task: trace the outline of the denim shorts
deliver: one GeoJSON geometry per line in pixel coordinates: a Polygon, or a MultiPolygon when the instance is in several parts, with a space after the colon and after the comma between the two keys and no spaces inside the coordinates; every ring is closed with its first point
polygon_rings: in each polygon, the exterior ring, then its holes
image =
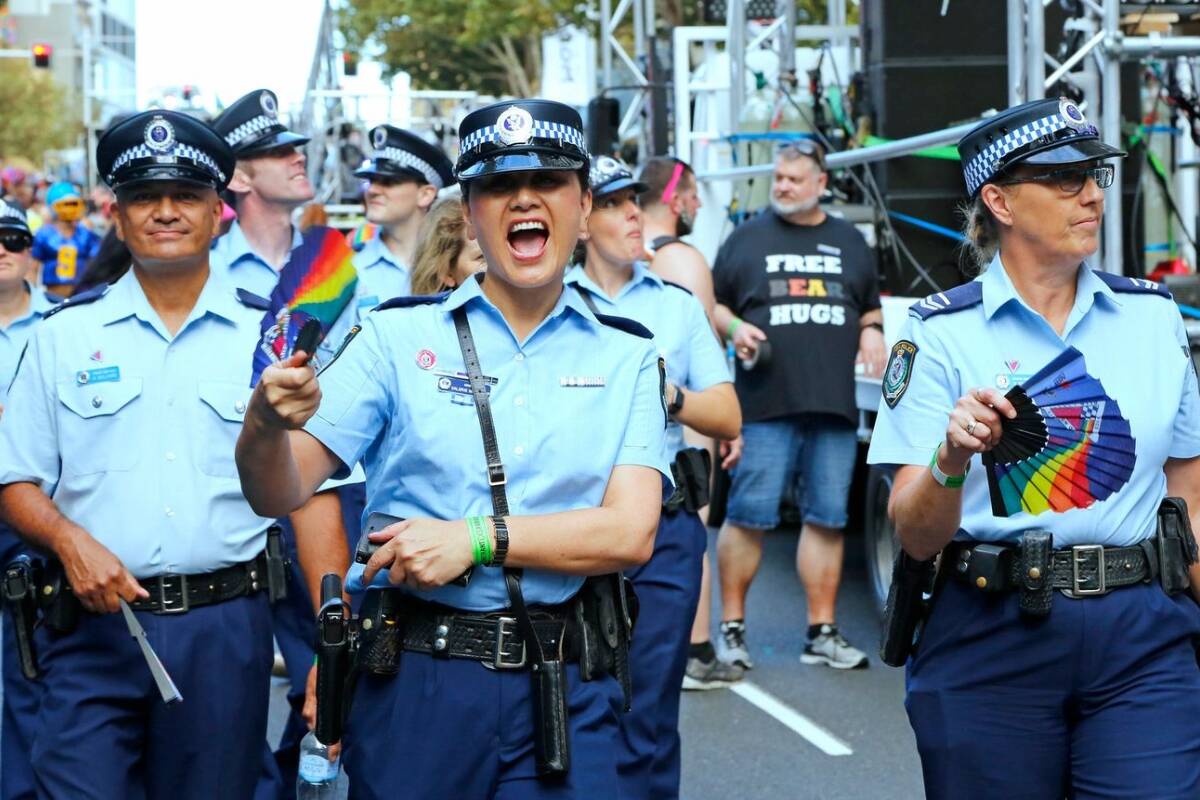
{"type": "Polygon", "coordinates": [[[846,526],[848,497],[857,455],[856,426],[838,417],[819,415],[801,415],[743,424],[744,451],[733,473],[727,512],[728,522],[746,528],[768,530],[777,527],[780,521],[779,508],[789,486],[796,486],[796,500],[804,522],[839,529],[846,526]]]}

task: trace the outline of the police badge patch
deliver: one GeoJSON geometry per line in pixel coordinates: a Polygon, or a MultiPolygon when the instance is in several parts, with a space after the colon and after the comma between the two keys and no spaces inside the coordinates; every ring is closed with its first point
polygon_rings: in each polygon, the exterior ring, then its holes
{"type": "Polygon", "coordinates": [[[913,367],[918,348],[913,342],[906,340],[899,340],[894,345],[884,373],[882,388],[883,397],[889,408],[895,408],[908,387],[913,371],[913,367]]]}

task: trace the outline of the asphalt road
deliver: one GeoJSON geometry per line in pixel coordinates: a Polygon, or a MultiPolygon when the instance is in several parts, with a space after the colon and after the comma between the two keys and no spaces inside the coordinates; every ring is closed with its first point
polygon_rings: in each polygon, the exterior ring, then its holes
{"type": "MultiPolygon", "coordinates": [[[[914,740],[902,707],[903,672],[881,666],[874,654],[880,628],[863,569],[861,536],[852,533],[847,542],[847,567],[839,605],[840,626],[852,643],[873,655],[870,669],[846,672],[799,664],[805,625],[804,596],[792,568],[796,533],[783,531],[768,535],[762,569],[750,593],[748,605],[748,640],[757,664],[740,690],[686,693],[682,704],[683,770],[682,796],[685,800],[834,799],[912,800],[923,796],[914,740]]],[[[286,680],[275,678],[273,682],[269,737],[277,742],[284,719],[286,680]]]]}

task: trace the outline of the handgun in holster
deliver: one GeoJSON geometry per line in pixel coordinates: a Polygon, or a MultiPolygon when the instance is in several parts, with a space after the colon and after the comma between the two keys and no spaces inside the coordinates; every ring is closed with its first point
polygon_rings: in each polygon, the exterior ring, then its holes
{"type": "Polygon", "coordinates": [[[349,608],[343,600],[341,579],[336,573],[330,573],[323,576],[321,587],[321,605],[318,614],[318,639],[316,657],[317,672],[315,736],[322,744],[331,745],[341,740],[346,716],[346,694],[352,655],[352,622],[349,608]]]}
{"type": "Polygon", "coordinates": [[[625,711],[630,710],[632,702],[632,687],[629,669],[629,647],[637,611],[637,599],[629,582],[619,572],[588,578],[579,593],[575,606],[576,626],[579,632],[581,680],[589,681],[610,673],[617,679],[623,690],[625,711]]]}
{"type": "Polygon", "coordinates": [[[712,458],[709,451],[699,448],[685,448],[677,453],[671,469],[677,488],[681,491],[683,501],[682,505],[685,510],[695,513],[708,504],[710,497],[710,480],[712,464],[712,458]]]}
{"type": "Polygon", "coordinates": [[[937,571],[935,560],[919,561],[900,549],[893,566],[891,584],[884,611],[884,624],[880,646],[880,658],[885,664],[895,667],[904,666],[907,660],[915,651],[922,625],[930,610],[937,571]]]}
{"type": "Polygon", "coordinates": [[[267,585],[269,602],[273,604],[287,598],[290,561],[286,547],[281,526],[274,525],[267,529],[267,541],[265,555],[267,567],[267,585]]]}
{"type": "Polygon", "coordinates": [[[37,621],[39,579],[39,564],[26,554],[21,554],[5,567],[2,590],[4,603],[9,613],[9,619],[14,632],[21,671],[27,680],[36,680],[40,675],[37,663],[37,656],[34,634],[37,621]]]}
{"type": "Polygon", "coordinates": [[[77,628],[82,610],[81,602],[74,594],[62,563],[56,558],[49,558],[43,568],[40,582],[41,586],[38,602],[41,609],[43,625],[60,634],[69,634],[77,628]]]}
{"type": "Polygon", "coordinates": [[[1200,559],[1196,540],[1191,527],[1186,501],[1178,497],[1165,497],[1158,512],[1158,532],[1154,539],[1158,566],[1158,577],[1164,590],[1170,595],[1189,590],[1191,585],[1189,568],[1200,559]]]}

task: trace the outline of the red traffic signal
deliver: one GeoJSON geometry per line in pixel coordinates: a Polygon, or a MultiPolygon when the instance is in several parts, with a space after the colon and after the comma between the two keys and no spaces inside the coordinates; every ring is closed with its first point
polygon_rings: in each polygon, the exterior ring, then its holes
{"type": "Polygon", "coordinates": [[[34,66],[38,68],[49,68],[52,51],[52,47],[47,44],[35,44],[32,48],[34,66]]]}
{"type": "Polygon", "coordinates": [[[344,50],[342,54],[343,64],[343,73],[345,76],[352,77],[357,75],[358,67],[358,55],[344,50]]]}

